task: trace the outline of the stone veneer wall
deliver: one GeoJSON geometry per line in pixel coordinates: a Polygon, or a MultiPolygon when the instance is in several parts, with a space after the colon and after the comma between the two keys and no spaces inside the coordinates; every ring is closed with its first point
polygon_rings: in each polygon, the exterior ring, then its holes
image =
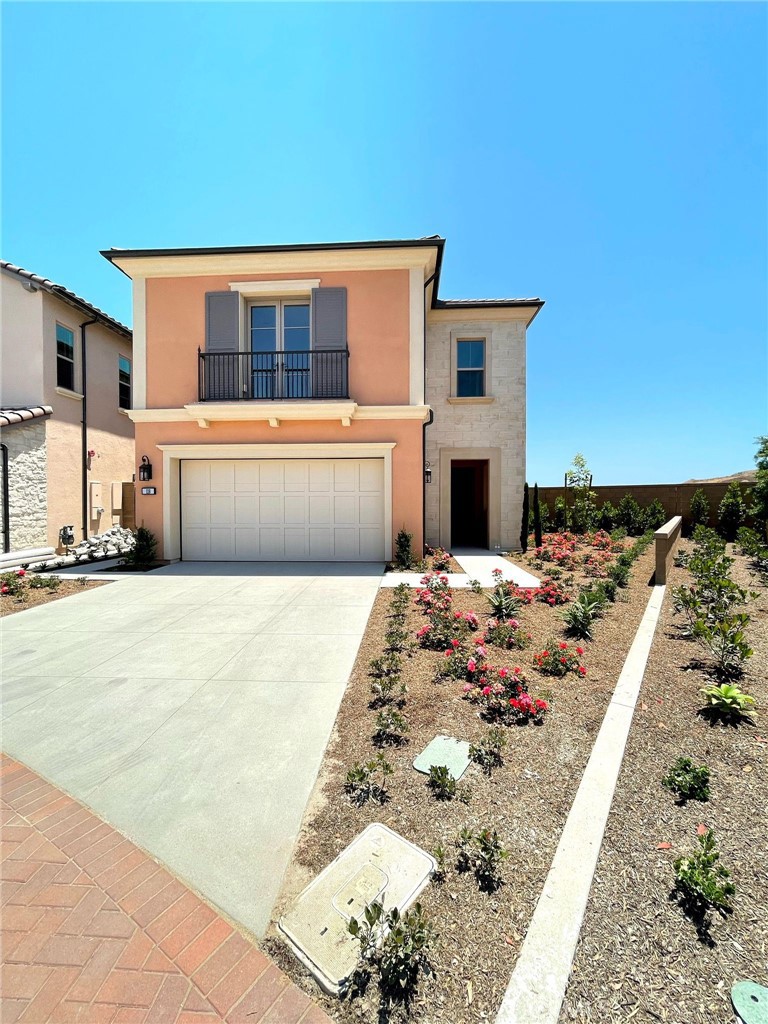
{"type": "MultiPolygon", "coordinates": [[[[498,542],[504,550],[519,549],[526,453],[526,332],[523,321],[458,321],[429,323],[427,331],[426,401],[434,410],[434,423],[427,428],[426,459],[431,463],[432,481],[426,488],[427,544],[440,543],[440,450],[444,448],[499,448],[501,452],[501,531],[498,542]],[[454,404],[448,401],[451,394],[451,336],[458,333],[474,336],[484,335],[490,348],[490,380],[485,389],[495,400],[489,404],[454,404]]],[[[497,539],[491,536],[488,540],[493,547],[497,539]]]]}
{"type": "Polygon", "coordinates": [[[43,418],[8,427],[2,431],[2,440],[8,447],[9,471],[10,541],[13,552],[47,545],[47,516],[48,512],[46,422],[43,418]]]}

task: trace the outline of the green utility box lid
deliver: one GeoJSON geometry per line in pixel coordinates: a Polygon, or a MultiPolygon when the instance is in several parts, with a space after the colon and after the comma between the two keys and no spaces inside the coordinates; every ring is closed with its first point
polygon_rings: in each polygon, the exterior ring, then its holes
{"type": "Polygon", "coordinates": [[[445,766],[453,778],[458,781],[464,773],[470,763],[469,748],[469,743],[448,736],[437,735],[413,761],[413,767],[418,771],[424,774],[429,774],[431,767],[445,766]]]}
{"type": "Polygon", "coordinates": [[[740,1021],[744,1024],[768,1024],[768,989],[764,986],[751,981],[744,981],[736,983],[732,988],[731,993],[732,1003],[740,1021]]]}

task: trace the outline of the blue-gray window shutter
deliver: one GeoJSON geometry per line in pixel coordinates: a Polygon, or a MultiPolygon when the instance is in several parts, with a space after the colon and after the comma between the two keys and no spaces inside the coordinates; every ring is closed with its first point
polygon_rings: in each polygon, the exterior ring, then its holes
{"type": "Polygon", "coordinates": [[[240,293],[232,291],[206,292],[205,299],[205,348],[206,352],[205,367],[205,397],[209,400],[232,400],[241,397],[239,341],[240,323],[240,293]]]}
{"type": "Polygon", "coordinates": [[[312,341],[313,359],[313,398],[348,398],[347,358],[347,287],[322,287],[312,289],[311,319],[312,323],[312,341]]]}

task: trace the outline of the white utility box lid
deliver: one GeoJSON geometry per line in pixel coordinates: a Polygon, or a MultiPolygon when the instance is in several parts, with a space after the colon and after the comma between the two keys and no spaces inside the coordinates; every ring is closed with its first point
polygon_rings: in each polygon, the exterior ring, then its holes
{"type": "Polygon", "coordinates": [[[360,919],[366,907],[376,900],[381,901],[386,911],[395,905],[403,912],[426,887],[437,866],[433,857],[383,824],[372,823],[302,891],[286,914],[279,919],[278,926],[291,950],[308,968],[325,991],[337,996],[358,965],[359,943],[346,929],[352,916],[360,919]]]}

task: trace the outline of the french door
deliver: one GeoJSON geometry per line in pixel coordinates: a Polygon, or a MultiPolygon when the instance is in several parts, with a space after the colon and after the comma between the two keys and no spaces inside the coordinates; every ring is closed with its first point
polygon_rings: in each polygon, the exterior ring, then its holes
{"type": "Polygon", "coordinates": [[[248,311],[248,333],[251,357],[250,362],[250,397],[254,399],[305,399],[311,397],[310,328],[310,303],[299,300],[250,303],[248,311]]]}

